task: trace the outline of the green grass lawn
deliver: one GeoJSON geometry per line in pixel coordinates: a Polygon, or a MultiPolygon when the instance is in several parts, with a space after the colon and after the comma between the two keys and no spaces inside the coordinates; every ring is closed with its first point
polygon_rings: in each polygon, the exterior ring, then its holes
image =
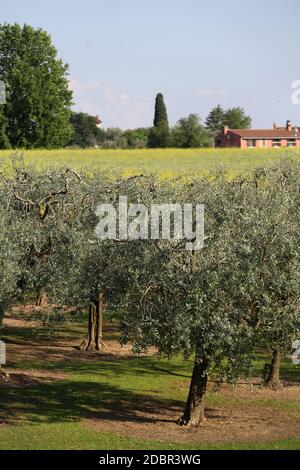
{"type": "Polygon", "coordinates": [[[22,425],[15,427],[11,427],[6,430],[0,430],[0,450],[107,450],[300,450],[300,439],[294,439],[270,442],[266,443],[232,443],[209,445],[190,445],[137,439],[129,437],[125,438],[112,433],[97,433],[84,427],[82,424],[73,422],[75,423],[44,424],[22,425]]]}
{"type": "MultiPolygon", "coordinates": [[[[300,438],[263,442],[239,442],[238,440],[215,444],[173,443],[166,434],[164,439],[144,439],[140,437],[122,436],[108,430],[104,432],[92,429],[85,422],[92,419],[99,420],[118,410],[134,420],[139,411],[152,407],[174,409],[174,421],[184,405],[192,368],[192,361],[186,361],[179,357],[168,360],[155,357],[117,357],[91,355],[86,354],[83,359],[80,353],[70,351],[66,357],[58,359],[49,354],[44,357],[37,352],[30,357],[24,357],[21,364],[18,360],[8,357],[8,366],[12,375],[21,371],[29,373],[61,374],[61,378],[43,382],[35,382],[20,386],[1,385],[0,424],[4,417],[8,423],[0,427],[0,449],[188,449],[300,449],[300,438]]],[[[19,352],[25,346],[34,352],[35,345],[45,345],[45,349],[54,341],[72,337],[76,341],[85,334],[85,325],[81,322],[59,326],[55,337],[47,335],[42,328],[35,330],[29,326],[4,328],[1,332],[1,337],[10,345],[19,345],[19,352]]],[[[206,408],[246,406],[262,409],[267,406],[276,412],[283,412],[300,418],[300,401],[293,399],[279,400],[254,397],[249,404],[243,397],[238,398],[209,390],[206,400],[206,408]]],[[[286,358],[282,365],[282,378],[286,379],[299,380],[299,370],[286,358]]],[[[269,356],[259,353],[255,363],[255,374],[259,374],[269,356]]],[[[106,339],[117,336],[111,333],[106,339]]]]}
{"type": "MultiPolygon", "coordinates": [[[[24,155],[25,161],[42,169],[50,165],[67,165],[75,169],[93,172],[98,169],[102,170],[117,171],[125,176],[129,176],[142,173],[154,173],[163,178],[171,178],[178,175],[189,177],[206,174],[216,166],[223,166],[232,176],[246,172],[252,168],[270,164],[281,157],[292,156],[299,159],[300,149],[274,148],[276,149],[158,149],[118,150],[91,149],[83,150],[79,149],[37,150],[29,150],[17,153],[24,155]]],[[[12,152],[1,150],[0,155],[4,160],[8,159],[12,152]]]]}

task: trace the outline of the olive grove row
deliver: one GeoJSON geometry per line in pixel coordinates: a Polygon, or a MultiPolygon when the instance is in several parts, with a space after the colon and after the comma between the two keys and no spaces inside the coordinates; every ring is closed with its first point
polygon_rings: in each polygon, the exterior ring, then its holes
{"type": "Polygon", "coordinates": [[[49,305],[84,306],[89,309],[89,327],[87,340],[80,346],[85,349],[101,349],[103,345],[102,332],[103,303],[120,312],[121,342],[132,342],[135,352],[145,351],[151,346],[156,347],[159,353],[167,356],[182,354],[195,360],[187,403],[179,424],[199,424],[204,418],[203,400],[209,375],[234,382],[241,375],[250,374],[253,357],[258,348],[268,350],[273,359],[266,379],[270,385],[279,385],[280,354],[290,354],[292,341],[300,338],[299,294],[300,288],[300,194],[299,189],[300,165],[292,161],[282,161],[267,169],[258,169],[246,176],[230,180],[220,168],[195,181],[159,181],[152,175],[142,175],[126,178],[107,173],[81,174],[67,168],[38,171],[25,165],[21,159],[15,158],[9,166],[2,164],[0,179],[0,264],[0,322],[11,305],[35,295],[39,301],[46,292],[49,305]],[[165,240],[99,240],[95,230],[97,224],[96,207],[101,203],[117,204],[120,195],[126,195],[129,202],[150,205],[154,203],[188,203],[205,205],[205,242],[202,250],[186,251],[182,242],[165,240]]]}

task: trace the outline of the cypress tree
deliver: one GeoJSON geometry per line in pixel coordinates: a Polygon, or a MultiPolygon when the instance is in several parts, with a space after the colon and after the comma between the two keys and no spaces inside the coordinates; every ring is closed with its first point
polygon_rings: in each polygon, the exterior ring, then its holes
{"type": "Polygon", "coordinates": [[[168,147],[170,142],[170,135],[167,111],[164,101],[163,95],[159,92],[156,97],[155,106],[155,114],[153,123],[154,127],[150,130],[149,135],[148,142],[148,146],[152,148],[159,148],[168,147]]]}
{"type": "Polygon", "coordinates": [[[156,97],[155,107],[155,111],[154,122],[153,121],[154,127],[158,127],[163,124],[168,126],[169,127],[168,121],[167,110],[164,102],[164,98],[162,94],[158,93],[156,97]]]}

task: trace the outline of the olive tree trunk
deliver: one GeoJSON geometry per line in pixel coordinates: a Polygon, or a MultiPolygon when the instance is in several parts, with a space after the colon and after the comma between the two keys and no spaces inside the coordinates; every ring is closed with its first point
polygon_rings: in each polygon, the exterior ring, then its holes
{"type": "MultiPolygon", "coordinates": [[[[0,328],[2,325],[2,323],[5,311],[5,307],[4,303],[0,302],[0,328]]],[[[9,376],[9,374],[3,370],[3,369],[0,363],[0,377],[3,378],[7,383],[9,376]]]]}
{"type": "Polygon", "coordinates": [[[42,288],[39,292],[37,296],[36,302],[36,306],[39,307],[43,307],[47,305],[47,296],[45,291],[46,290],[42,288]]]}
{"type": "Polygon", "coordinates": [[[83,341],[79,347],[81,350],[88,351],[100,351],[105,347],[105,343],[103,341],[103,293],[100,293],[95,301],[91,301],[89,308],[88,334],[87,339],[83,341]]]}
{"type": "Polygon", "coordinates": [[[4,318],[5,308],[4,304],[1,301],[0,303],[0,327],[2,326],[3,318],[4,318]]]}
{"type": "Polygon", "coordinates": [[[202,424],[205,420],[204,411],[204,399],[206,391],[208,378],[208,374],[209,362],[207,359],[203,358],[200,359],[196,357],[187,400],[183,416],[178,420],[178,425],[188,426],[198,426],[202,424]]]}
{"type": "Polygon", "coordinates": [[[276,350],[274,351],[273,352],[272,361],[271,363],[269,372],[266,381],[266,385],[270,387],[274,387],[275,388],[280,386],[280,372],[281,356],[280,351],[276,350]]]}

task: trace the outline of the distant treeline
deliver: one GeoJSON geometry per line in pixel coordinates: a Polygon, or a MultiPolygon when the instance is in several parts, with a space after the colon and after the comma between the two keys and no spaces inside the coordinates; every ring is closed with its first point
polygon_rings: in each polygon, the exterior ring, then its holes
{"type": "Polygon", "coordinates": [[[81,112],[77,113],[73,112],[71,116],[71,122],[73,130],[72,136],[68,145],[78,147],[85,148],[97,146],[104,148],[163,148],[167,147],[180,148],[189,148],[212,147],[217,133],[221,130],[224,125],[228,125],[231,128],[248,128],[251,124],[251,118],[247,116],[242,108],[232,108],[224,111],[219,105],[210,112],[206,119],[205,124],[201,123],[201,118],[196,114],[190,114],[189,116],[181,118],[173,127],[169,126],[166,109],[163,100],[162,94],[158,94],[156,99],[155,114],[153,127],[140,128],[123,130],[119,128],[109,128],[105,129],[97,127],[97,118],[81,112]],[[162,112],[163,118],[161,118],[160,103],[163,105],[162,112]]]}

